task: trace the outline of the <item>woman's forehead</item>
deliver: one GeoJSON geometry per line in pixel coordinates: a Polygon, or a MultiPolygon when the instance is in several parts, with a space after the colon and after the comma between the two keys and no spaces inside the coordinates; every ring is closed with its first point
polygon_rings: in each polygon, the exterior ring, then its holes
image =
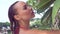
{"type": "Polygon", "coordinates": [[[26,3],[22,1],[20,1],[14,5],[16,6],[14,7],[20,7],[18,6],[23,7],[25,4],[26,6],[26,3]]]}

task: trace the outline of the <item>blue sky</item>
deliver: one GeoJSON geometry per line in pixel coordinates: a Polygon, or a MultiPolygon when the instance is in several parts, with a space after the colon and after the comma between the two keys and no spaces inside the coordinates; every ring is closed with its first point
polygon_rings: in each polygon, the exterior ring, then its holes
{"type": "MultiPolygon", "coordinates": [[[[15,2],[16,1],[22,1],[26,2],[28,0],[0,0],[0,22],[4,22],[8,21],[9,23],[8,14],[8,10],[9,6],[15,2]]],[[[36,14],[36,17],[38,17],[40,16],[36,14]]]]}

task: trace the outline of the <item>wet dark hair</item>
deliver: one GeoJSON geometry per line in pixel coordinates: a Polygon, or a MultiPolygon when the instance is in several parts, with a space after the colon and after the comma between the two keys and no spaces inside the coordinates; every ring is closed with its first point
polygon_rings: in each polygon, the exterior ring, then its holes
{"type": "Polygon", "coordinates": [[[18,14],[17,13],[15,8],[14,10],[14,5],[20,1],[16,1],[16,2],[12,4],[9,8],[8,12],[8,16],[11,24],[11,28],[12,34],[19,34],[19,25],[15,19],[14,20],[14,15],[18,14]]]}

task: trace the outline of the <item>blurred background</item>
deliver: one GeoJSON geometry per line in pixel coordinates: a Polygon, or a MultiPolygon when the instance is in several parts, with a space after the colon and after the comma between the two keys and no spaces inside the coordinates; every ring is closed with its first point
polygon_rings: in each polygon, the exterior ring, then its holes
{"type": "Polygon", "coordinates": [[[30,20],[30,28],[33,29],[37,29],[41,30],[39,29],[44,30],[59,30],[60,28],[60,0],[0,0],[0,5],[1,3],[0,8],[0,32],[1,34],[6,33],[7,34],[11,34],[10,23],[8,17],[8,9],[10,5],[17,1],[23,1],[27,3],[27,4],[32,6],[33,10],[34,10],[35,16],[34,18],[30,20]]]}

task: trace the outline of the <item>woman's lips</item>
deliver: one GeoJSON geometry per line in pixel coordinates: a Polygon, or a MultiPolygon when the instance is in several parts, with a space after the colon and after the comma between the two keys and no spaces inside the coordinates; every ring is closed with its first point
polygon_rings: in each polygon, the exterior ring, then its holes
{"type": "Polygon", "coordinates": [[[34,12],[31,13],[34,14],[34,12]]]}
{"type": "Polygon", "coordinates": [[[33,9],[32,11],[31,9],[31,14],[34,15],[33,9]]]}

